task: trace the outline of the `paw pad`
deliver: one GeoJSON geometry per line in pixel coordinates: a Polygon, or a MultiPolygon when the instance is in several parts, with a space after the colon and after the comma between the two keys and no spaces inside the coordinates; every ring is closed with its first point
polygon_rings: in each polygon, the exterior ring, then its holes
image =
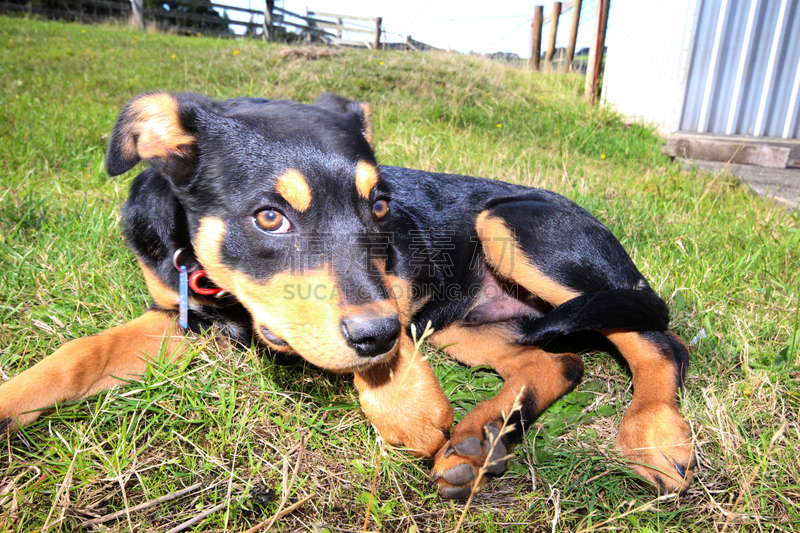
{"type": "Polygon", "coordinates": [[[462,456],[479,456],[482,452],[481,440],[476,437],[470,437],[456,444],[453,449],[458,454],[462,456]]]}
{"type": "Polygon", "coordinates": [[[499,437],[501,431],[493,422],[484,427],[482,438],[475,436],[470,436],[456,443],[448,442],[436,455],[432,478],[436,482],[443,497],[451,499],[463,499],[469,497],[482,466],[486,475],[500,475],[507,469],[509,449],[499,437]],[[491,444],[495,442],[493,450],[491,444]]]}
{"type": "Polygon", "coordinates": [[[448,483],[455,486],[470,484],[476,477],[476,473],[471,465],[467,463],[461,463],[449,469],[442,473],[441,478],[445,480],[448,483]]]}

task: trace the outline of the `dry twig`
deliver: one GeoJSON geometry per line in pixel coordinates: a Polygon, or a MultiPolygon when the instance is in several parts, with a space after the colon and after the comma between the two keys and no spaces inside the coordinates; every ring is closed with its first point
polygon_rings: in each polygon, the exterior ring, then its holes
{"type": "Polygon", "coordinates": [[[316,493],[311,493],[289,506],[275,514],[273,517],[247,530],[245,533],[255,533],[263,529],[273,522],[295,511],[310,499],[316,496],[316,493]]]}
{"type": "Polygon", "coordinates": [[[164,502],[179,498],[201,487],[202,483],[195,484],[180,490],[172,492],[162,496],[142,503],[128,509],[109,514],[84,522],[80,524],[81,528],[85,528],[110,521],[126,515],[126,513],[140,511],[164,502]]]}
{"type": "Polygon", "coordinates": [[[167,533],[178,533],[187,529],[193,525],[199,522],[212,514],[221,510],[227,506],[228,502],[224,502],[198,515],[174,528],[170,529],[167,533]]]}

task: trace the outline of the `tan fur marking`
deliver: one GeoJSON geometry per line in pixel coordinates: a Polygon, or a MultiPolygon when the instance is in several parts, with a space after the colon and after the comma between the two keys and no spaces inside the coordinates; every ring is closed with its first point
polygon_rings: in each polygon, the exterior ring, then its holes
{"type": "Polygon", "coordinates": [[[451,325],[433,334],[430,339],[432,345],[442,350],[455,359],[469,366],[489,365],[514,389],[523,385],[536,391],[537,404],[541,402],[544,408],[566,392],[566,383],[563,376],[563,365],[555,359],[554,355],[534,346],[522,346],[513,341],[514,334],[510,326],[502,323],[479,326],[467,326],[451,325]]]}
{"type": "Polygon", "coordinates": [[[363,120],[362,131],[363,135],[369,144],[370,146],[374,147],[373,143],[373,139],[374,129],[372,121],[372,108],[369,104],[365,103],[360,103],[363,115],[363,120]]]}
{"type": "Polygon", "coordinates": [[[385,281],[390,298],[394,299],[397,303],[401,321],[404,325],[408,323],[416,309],[413,308],[411,289],[411,285],[405,280],[397,276],[389,275],[385,275],[385,281]]]}
{"type": "Polygon", "coordinates": [[[372,302],[364,305],[341,305],[340,307],[342,316],[348,316],[367,315],[377,317],[384,317],[393,315],[397,315],[399,320],[399,315],[397,312],[397,306],[392,300],[385,300],[383,301],[372,302]]]}
{"type": "Polygon", "coordinates": [[[132,102],[129,109],[130,118],[125,130],[125,141],[121,147],[123,152],[129,155],[135,153],[142,159],[146,160],[155,158],[166,159],[171,153],[182,154],[182,146],[191,145],[196,142],[195,138],[182,129],[178,112],[178,102],[170,95],[166,93],[156,93],[143,96],[132,102]]]}
{"type": "Polygon", "coordinates": [[[211,217],[202,220],[195,238],[195,250],[209,277],[215,284],[234,294],[253,316],[256,333],[263,324],[273,333],[288,343],[291,349],[316,366],[332,371],[349,372],[357,368],[387,360],[394,356],[396,349],[380,358],[366,359],[356,354],[346,341],[341,331],[340,323],[342,316],[341,300],[337,284],[326,268],[299,274],[288,271],[278,274],[266,281],[255,280],[242,273],[227,267],[219,260],[219,251],[226,232],[225,223],[220,219],[211,217]]]}
{"type": "Polygon", "coordinates": [[[674,404],[677,391],[676,369],[672,361],[665,357],[659,348],[649,342],[637,332],[625,330],[606,330],[601,332],[617,347],[631,369],[635,393],[633,399],[635,403],[651,404],[656,403],[667,403],[674,404]]]}
{"type": "Polygon", "coordinates": [[[184,331],[175,324],[175,314],[150,311],[135,320],[92,336],[76,339],[67,343],[51,355],[0,387],[0,420],[10,417],[16,417],[20,426],[28,425],[37,419],[43,412],[37,410],[67,401],[73,401],[85,398],[97,392],[123,384],[125,379],[136,379],[145,372],[149,361],[158,359],[163,352],[170,361],[178,360],[184,353],[184,331]]]}
{"type": "MultiPolygon", "coordinates": [[[[572,354],[552,354],[532,346],[521,346],[515,343],[512,331],[506,324],[499,323],[473,327],[451,325],[435,333],[430,337],[430,342],[454,358],[470,366],[489,365],[506,381],[496,397],[481,402],[456,425],[452,432],[451,442],[435,456],[433,473],[435,478],[462,464],[470,465],[475,475],[484,463],[486,455],[485,451],[477,456],[464,456],[445,453],[451,446],[474,437],[483,443],[485,438],[484,428],[490,423],[501,426],[504,414],[511,413],[517,396],[525,390],[527,398],[535,400],[535,414],[540,413],[574,386],[565,376],[565,364],[582,366],[581,359],[572,354]]],[[[440,478],[437,482],[442,488],[453,487],[440,478]]]]}
{"type": "Polygon", "coordinates": [[[491,265],[495,272],[505,279],[513,280],[535,295],[553,305],[559,305],[580,295],[579,293],[563,286],[546,275],[528,260],[525,252],[520,248],[514,235],[502,219],[491,215],[488,211],[484,211],[477,217],[476,227],[487,262],[491,265]]]}
{"type": "Polygon", "coordinates": [[[371,192],[378,182],[378,171],[373,165],[360,160],[357,165],[355,178],[356,180],[356,190],[361,197],[365,199],[369,199],[371,192]]]}
{"type": "Polygon", "coordinates": [[[160,307],[164,309],[177,309],[179,304],[179,294],[165,285],[155,273],[140,260],[139,263],[149,292],[155,303],[160,307]]]}
{"type": "Polygon", "coordinates": [[[474,327],[467,327],[456,325],[450,325],[441,330],[434,332],[429,341],[433,346],[444,351],[458,361],[470,367],[484,365],[489,365],[503,377],[510,375],[511,369],[505,368],[504,361],[509,358],[513,360],[529,349],[512,341],[510,326],[500,323],[474,327]]]}
{"type": "Polygon", "coordinates": [[[306,211],[310,205],[312,199],[311,190],[305,178],[301,172],[295,169],[289,169],[277,178],[275,187],[276,191],[296,210],[300,212],[306,211]]]}
{"type": "Polygon", "coordinates": [[[695,461],[692,442],[691,428],[681,416],[676,402],[677,388],[677,370],[671,360],[656,346],[636,332],[621,330],[608,330],[600,332],[614,343],[628,363],[633,377],[633,398],[620,426],[615,446],[627,459],[632,470],[667,492],[681,492],[687,489],[693,476],[695,461]],[[683,477],[676,468],[676,464],[686,469],[683,477]]]}
{"type": "Polygon", "coordinates": [[[412,341],[403,330],[398,343],[400,348],[397,356],[387,363],[373,367],[368,370],[355,372],[354,381],[358,390],[362,409],[378,430],[382,438],[391,444],[407,446],[416,456],[432,457],[446,441],[445,432],[450,429],[453,419],[453,411],[431,368],[416,350],[412,341]]]}

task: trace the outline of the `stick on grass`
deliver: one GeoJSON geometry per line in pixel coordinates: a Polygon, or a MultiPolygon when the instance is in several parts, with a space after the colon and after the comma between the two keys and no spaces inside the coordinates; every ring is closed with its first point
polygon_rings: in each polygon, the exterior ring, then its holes
{"type": "Polygon", "coordinates": [[[142,503],[128,509],[109,514],[81,523],[81,528],[85,528],[110,521],[124,516],[129,512],[137,512],[161,503],[179,498],[202,487],[202,483],[197,483],[183,489],[169,493],[163,496],[142,503]]]}

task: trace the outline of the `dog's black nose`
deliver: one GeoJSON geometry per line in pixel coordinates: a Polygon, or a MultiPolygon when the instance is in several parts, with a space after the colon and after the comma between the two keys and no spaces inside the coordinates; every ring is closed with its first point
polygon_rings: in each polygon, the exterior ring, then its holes
{"type": "Polygon", "coordinates": [[[371,313],[342,317],[341,328],[348,343],[356,351],[359,356],[366,357],[374,357],[386,353],[392,349],[400,333],[401,327],[397,315],[377,316],[371,313]]]}

